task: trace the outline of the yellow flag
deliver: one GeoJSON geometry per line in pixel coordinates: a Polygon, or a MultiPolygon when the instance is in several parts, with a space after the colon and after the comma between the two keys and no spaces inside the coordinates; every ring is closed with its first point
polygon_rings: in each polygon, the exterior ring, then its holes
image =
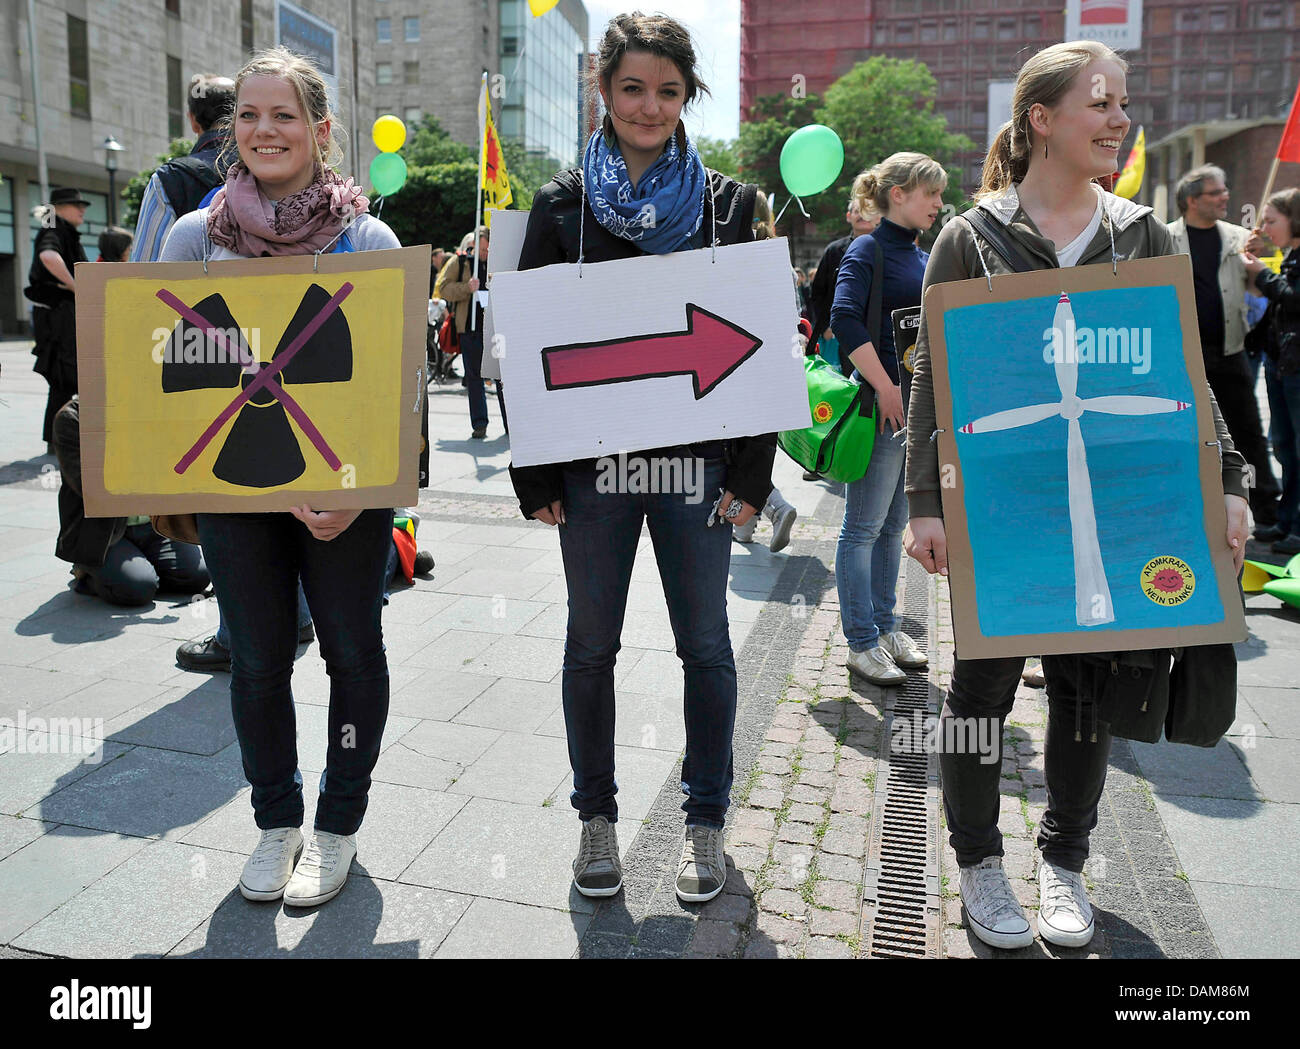
{"type": "Polygon", "coordinates": [[[485,131],[480,165],[481,181],[484,197],[484,210],[488,213],[486,222],[490,225],[490,209],[502,209],[508,206],[513,199],[501,143],[492,120],[486,82],[483,86],[482,104],[484,108],[485,131]]]}
{"type": "Polygon", "coordinates": [[[556,6],[559,0],[528,0],[530,9],[534,17],[539,17],[556,6]]]}
{"type": "Polygon", "coordinates": [[[1141,186],[1145,169],[1145,148],[1144,129],[1140,126],[1138,134],[1114,189],[1114,194],[1130,199],[1135,197],[1141,186]]]}

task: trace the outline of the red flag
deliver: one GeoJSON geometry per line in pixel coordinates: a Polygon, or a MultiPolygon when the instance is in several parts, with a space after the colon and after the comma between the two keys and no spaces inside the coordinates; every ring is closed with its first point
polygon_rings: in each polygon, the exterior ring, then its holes
{"type": "Polygon", "coordinates": [[[1280,140],[1277,155],[1278,160],[1287,162],[1300,163],[1300,84],[1298,84],[1296,94],[1291,106],[1289,116],[1280,140]]]}

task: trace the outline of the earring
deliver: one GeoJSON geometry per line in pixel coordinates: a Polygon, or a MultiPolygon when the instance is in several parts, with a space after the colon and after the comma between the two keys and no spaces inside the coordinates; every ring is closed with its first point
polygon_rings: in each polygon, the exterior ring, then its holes
{"type": "Polygon", "coordinates": [[[1044,146],[1044,158],[1047,159],[1048,155],[1048,145],[1045,139],[1044,146]]]}

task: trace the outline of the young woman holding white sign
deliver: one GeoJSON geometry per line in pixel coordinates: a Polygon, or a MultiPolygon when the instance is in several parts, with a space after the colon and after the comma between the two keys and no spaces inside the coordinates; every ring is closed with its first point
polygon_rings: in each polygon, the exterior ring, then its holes
{"type": "MultiPolygon", "coordinates": [[[[1023,258],[1024,269],[1110,263],[1112,259],[1144,259],[1176,253],[1171,235],[1148,208],[1104,192],[1092,181],[1114,172],[1120,143],[1131,125],[1126,113],[1126,64],[1112,50],[1097,42],[1058,43],[1036,54],[1019,71],[1012,100],[1012,120],[1001,128],[985,162],[976,218],[990,223],[1004,250],[1023,258]]],[[[1093,935],[1095,924],[1082,873],[1095,825],[1111,741],[1109,721],[1098,718],[1096,661],[1074,656],[1044,657],[1050,711],[1045,741],[1047,807],[1038,831],[1040,907],[1037,930],[1046,941],[1063,946],[1084,946],[1093,935]],[[1084,707],[1091,708],[1090,727],[1082,723],[1084,707]]],[[[947,827],[960,866],[960,889],[970,928],[985,943],[1004,948],[1028,946],[1033,932],[1002,868],[1003,844],[998,830],[1000,756],[972,753],[941,753],[947,827]]],[[[931,572],[948,573],[928,329],[923,317],[913,361],[915,364],[907,427],[908,552],[931,572]]],[[[1010,713],[1025,659],[1019,657],[955,661],[942,719],[997,719],[1000,742],[1002,721],[1010,713]]],[[[925,286],[1014,270],[991,242],[976,234],[970,219],[952,219],[938,236],[925,273],[925,286]]],[[[1235,450],[1221,416],[1208,390],[1222,455],[1228,541],[1240,570],[1247,532],[1244,459],[1235,450]]],[[[1145,655],[1151,668],[1151,653],[1114,653],[1104,665],[1104,675],[1145,655]]],[[[1138,679],[1140,658],[1125,666],[1124,678],[1138,679]]]]}
{"type": "MultiPolygon", "coordinates": [[[[244,868],[239,887],[245,898],[312,907],[336,896],[346,882],[387,717],[390,685],[380,623],[392,520],[391,510],[316,510],[304,505],[288,513],[198,514],[198,534],[232,639],[230,703],[261,839],[244,868]],[[331,682],[328,749],[312,833],[304,844],[300,829],[304,811],[290,680],[298,640],[297,581],[301,575],[331,682]]],[[[236,103],[226,148],[239,156],[210,205],[181,218],[171,230],[160,258],[165,262],[307,254],[324,251],[400,248],[389,226],[367,214],[368,200],[329,166],[343,157],[325,82],[312,62],[278,48],[256,54],[236,77],[236,103]]]]}
{"type": "MultiPolygon", "coordinates": [[[[679,655],[685,667],[686,750],[682,774],[687,828],[676,888],[683,901],[705,901],[720,893],[727,876],[721,835],[732,782],[732,738],[738,689],[726,611],[731,523],[744,524],[769,498],[775,434],[639,452],[645,458],[702,458],[704,492],[725,491],[718,515],[740,501],[740,515],[723,520],[685,492],[654,494],[598,491],[596,460],[511,469],[523,514],[559,528],[570,605],[563,673],[563,702],[574,785],[571,800],[583,823],[573,882],[585,896],[611,896],[619,891],[622,874],[616,832],[614,667],[642,521],[648,521],[679,655]]],[[[688,31],[670,17],[620,14],[609,23],[600,46],[597,85],[608,114],[587,144],[582,169],[562,172],[538,192],[531,211],[518,270],[560,263],[594,262],[703,248],[714,230],[720,245],[751,241],[755,188],[705,169],[680,120],[683,107],[706,88],[697,75],[695,54],[688,31]],[[640,219],[653,206],[654,223],[640,219]]]]}

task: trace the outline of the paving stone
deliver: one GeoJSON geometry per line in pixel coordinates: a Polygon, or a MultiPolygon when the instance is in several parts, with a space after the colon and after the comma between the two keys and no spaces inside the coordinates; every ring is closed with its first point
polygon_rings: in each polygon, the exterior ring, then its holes
{"type": "Polygon", "coordinates": [[[812,787],[806,784],[799,783],[794,786],[789,793],[789,797],[792,802],[815,806],[821,811],[824,802],[829,800],[830,792],[827,788],[812,787]]]}
{"type": "Polygon", "coordinates": [[[830,830],[824,836],[821,843],[822,852],[860,859],[865,856],[866,848],[866,830],[865,823],[862,832],[856,834],[840,830],[830,830]]]}
{"type": "Polygon", "coordinates": [[[92,743],[87,746],[91,753],[70,753],[48,754],[11,751],[0,754],[0,813],[39,817],[43,814],[35,806],[44,798],[68,787],[79,780],[101,769],[130,750],[128,746],[110,742],[92,743]]]}
{"type": "Polygon", "coordinates": [[[245,859],[229,853],[192,847],[171,841],[155,841],[135,850],[120,864],[12,941],[14,946],[60,956],[85,958],[159,956],[167,953],[214,912],[222,901],[234,893],[245,859]]]}
{"type": "Polygon", "coordinates": [[[591,920],[590,914],[566,912],[482,898],[474,900],[435,953],[435,958],[572,958],[578,950],[578,944],[591,920]]]}
{"type": "Polygon", "coordinates": [[[758,939],[763,938],[774,944],[793,946],[798,943],[807,928],[802,922],[797,922],[768,913],[761,913],[758,918],[750,946],[758,939]]]}
{"type": "Polygon", "coordinates": [[[770,844],[774,831],[768,828],[740,825],[735,825],[727,832],[726,841],[728,849],[733,846],[751,846],[765,848],[770,844]]]}
{"type": "Polygon", "coordinates": [[[56,824],[44,822],[36,819],[29,819],[0,815],[0,861],[54,828],[56,824]]]}
{"type": "Polygon", "coordinates": [[[732,821],[733,826],[746,826],[769,830],[775,829],[775,816],[773,812],[768,810],[748,808],[740,808],[735,811],[732,821]]]}
{"type": "MultiPolygon", "coordinates": [[[[149,844],[147,839],[106,834],[74,827],[55,827],[14,851],[0,862],[0,942],[10,943],[26,930],[149,844]]],[[[34,820],[12,820],[38,828],[49,826],[34,820]]]]}
{"type": "Polygon", "coordinates": [[[808,908],[799,893],[788,890],[777,888],[773,888],[766,891],[759,900],[759,905],[761,912],[794,916],[801,916],[808,908]]]}
{"type": "Polygon", "coordinates": [[[802,735],[801,730],[778,727],[773,727],[768,730],[765,737],[769,741],[777,743],[796,744],[800,742],[802,735]]]}
{"type": "Polygon", "coordinates": [[[770,774],[763,774],[758,777],[755,786],[755,791],[763,791],[784,793],[787,783],[784,777],[770,774]]]}
{"type": "Polygon", "coordinates": [[[833,786],[835,779],[833,772],[814,769],[805,768],[798,778],[798,783],[819,788],[828,788],[833,786]]]}
{"type": "Polygon", "coordinates": [[[566,793],[572,777],[567,745],[564,741],[518,732],[504,732],[470,764],[458,779],[446,789],[453,793],[537,806],[561,792],[566,793]]]}
{"type": "Polygon", "coordinates": [[[747,802],[750,806],[766,809],[776,810],[781,808],[784,802],[782,795],[779,791],[759,789],[755,789],[750,792],[747,802]]]}
{"type": "Polygon", "coordinates": [[[803,757],[801,763],[804,769],[814,771],[829,773],[835,768],[834,754],[828,753],[818,753],[806,752],[803,757]]]}
{"type": "Polygon", "coordinates": [[[748,919],[753,909],[752,900],[746,895],[736,895],[725,892],[699,908],[699,918],[719,922],[743,925],[748,919]]]}
{"type": "Polygon", "coordinates": [[[809,824],[785,822],[776,834],[778,842],[801,844],[809,846],[814,846],[816,842],[813,826],[809,824]]]}
{"type": "Polygon", "coordinates": [[[828,906],[841,911],[856,911],[861,905],[863,897],[858,884],[831,880],[819,880],[815,887],[815,901],[822,906],[828,906]]]}
{"type": "Polygon", "coordinates": [[[737,870],[753,873],[761,869],[767,861],[768,855],[768,849],[766,845],[759,847],[736,844],[726,846],[726,852],[732,859],[737,870]]]}
{"type": "Polygon", "coordinates": [[[821,936],[854,935],[858,933],[859,921],[857,910],[849,912],[814,909],[810,913],[810,931],[815,935],[821,936]]]}
{"type": "Polygon", "coordinates": [[[808,959],[850,959],[854,957],[852,949],[844,942],[829,936],[812,935],[809,940],[804,957],[808,959]]]}
{"type": "Polygon", "coordinates": [[[787,817],[787,821],[815,825],[821,823],[826,814],[824,809],[817,805],[805,803],[796,803],[791,805],[787,817]]]}
{"type": "Polygon", "coordinates": [[[873,809],[874,795],[864,784],[851,782],[838,781],[831,799],[831,807],[833,812],[868,813],[873,809]]]}
{"type": "Polygon", "coordinates": [[[582,959],[620,959],[628,957],[632,947],[631,937],[626,936],[589,933],[583,937],[577,956],[582,959]]]}
{"type": "Polygon", "coordinates": [[[796,957],[793,946],[789,944],[777,943],[765,934],[755,932],[746,947],[743,957],[747,959],[786,959],[796,957]]]}
{"type": "Polygon", "coordinates": [[[848,882],[860,882],[862,877],[862,864],[861,860],[839,855],[822,852],[818,855],[817,860],[819,874],[829,879],[848,882]]]}
{"type": "Polygon", "coordinates": [[[740,943],[740,929],[735,923],[719,921],[698,921],[686,957],[714,958],[731,958],[740,943]]]}

